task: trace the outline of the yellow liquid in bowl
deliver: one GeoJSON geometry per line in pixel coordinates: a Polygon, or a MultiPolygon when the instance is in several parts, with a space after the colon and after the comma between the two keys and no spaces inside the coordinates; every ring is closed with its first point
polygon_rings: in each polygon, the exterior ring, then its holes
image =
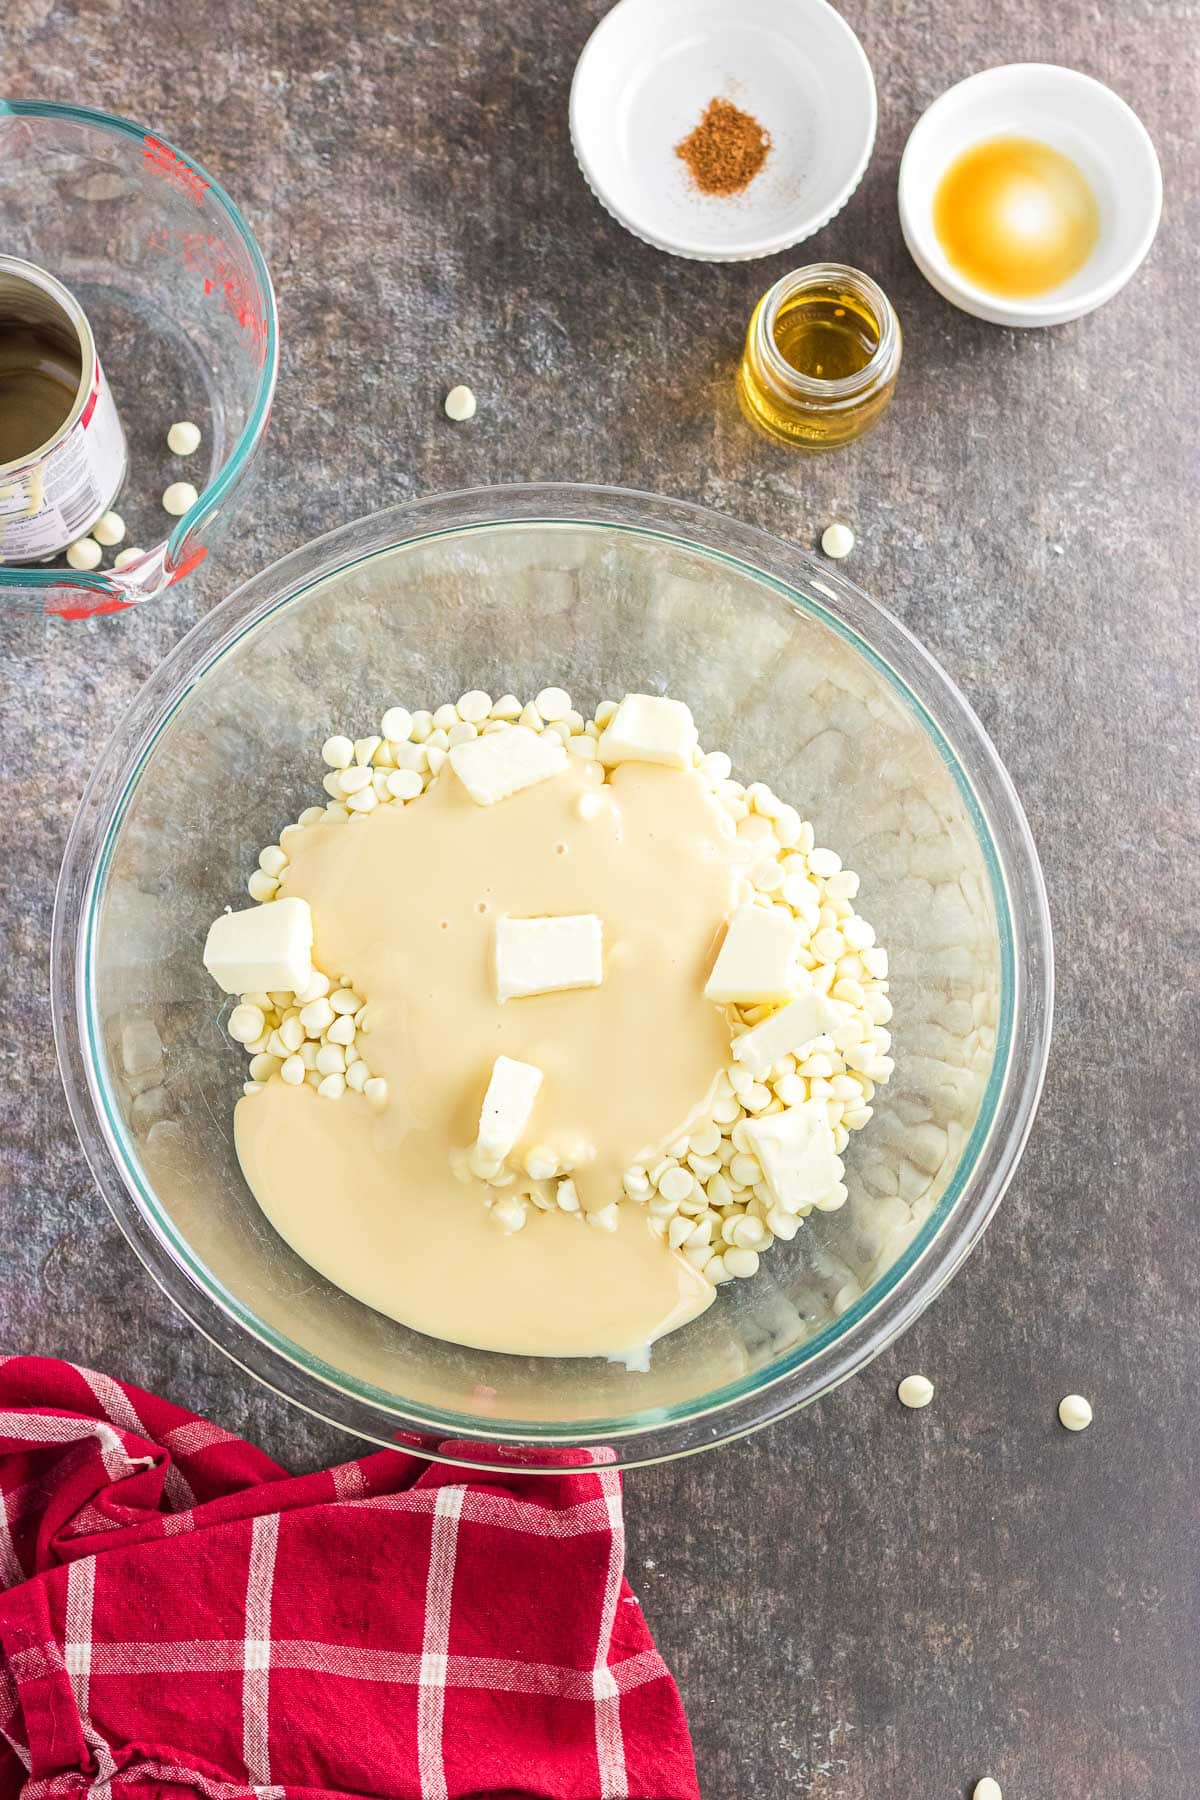
{"type": "Polygon", "coordinates": [[[1062,284],[1085,264],[1095,245],[1099,231],[1099,211],[1093,190],[1078,166],[1061,152],[1032,139],[999,136],[971,147],[951,164],[935,192],[933,216],[934,230],[951,265],[977,286],[999,296],[1018,298],[1040,295],[1062,284]]]}

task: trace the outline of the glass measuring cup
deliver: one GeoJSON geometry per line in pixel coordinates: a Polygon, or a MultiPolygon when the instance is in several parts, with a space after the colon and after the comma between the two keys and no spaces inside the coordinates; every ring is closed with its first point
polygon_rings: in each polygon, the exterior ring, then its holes
{"type": "Polygon", "coordinates": [[[64,104],[0,100],[0,246],[53,274],[70,289],[87,313],[128,439],[133,484],[150,499],[174,480],[186,479],[202,490],[195,504],[139,560],[122,569],[79,573],[65,566],[0,567],[0,604],[15,604],[73,619],[113,611],[148,600],[196,568],[217,542],[266,430],[279,356],[276,309],[270,276],[255,239],[235,205],[203,167],[155,134],[126,119],[64,104]],[[164,447],[170,423],[187,418],[202,426],[202,450],[182,465],[164,447]]]}

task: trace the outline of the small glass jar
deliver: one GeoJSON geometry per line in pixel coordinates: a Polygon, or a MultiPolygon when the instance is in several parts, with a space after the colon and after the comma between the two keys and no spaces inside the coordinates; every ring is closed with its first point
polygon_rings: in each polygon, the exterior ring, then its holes
{"type": "Polygon", "coordinates": [[[815,264],[785,275],[761,298],[751,319],[737,378],[739,401],[748,420],[779,443],[816,451],[836,448],[864,434],[876,424],[893,395],[901,359],[901,331],[897,316],[885,294],[870,277],[845,265],[815,264]]]}

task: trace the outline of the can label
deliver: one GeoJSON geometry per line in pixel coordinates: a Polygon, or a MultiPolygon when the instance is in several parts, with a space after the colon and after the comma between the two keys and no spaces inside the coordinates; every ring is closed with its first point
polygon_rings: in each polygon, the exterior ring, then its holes
{"type": "Polygon", "coordinates": [[[108,383],[97,357],[93,358],[91,388],[80,416],[52,448],[20,468],[0,473],[0,561],[32,561],[52,557],[87,532],[110,505],[124,481],[127,454],[125,440],[108,383]]]}

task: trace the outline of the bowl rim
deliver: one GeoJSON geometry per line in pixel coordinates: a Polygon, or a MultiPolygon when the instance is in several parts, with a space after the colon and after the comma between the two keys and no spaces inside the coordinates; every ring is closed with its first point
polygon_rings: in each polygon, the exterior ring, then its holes
{"type": "MultiPolygon", "coordinates": [[[[921,273],[935,290],[956,307],[989,323],[1029,328],[1073,322],[1104,305],[1128,283],[1150,251],[1160,223],[1163,197],[1161,167],[1152,138],[1140,116],[1112,87],[1085,72],[1055,63],[1025,62],[996,65],[974,72],[946,89],[931,102],[913,125],[901,156],[897,179],[897,201],[904,242],[921,273]],[[912,171],[922,140],[943,113],[962,100],[965,90],[1013,86],[1034,75],[1053,78],[1063,89],[1080,88],[1094,91],[1128,130],[1144,156],[1153,191],[1153,203],[1133,248],[1113,273],[1066,299],[1050,295],[1014,299],[994,294],[958,273],[942,252],[933,231],[924,218],[926,186],[917,187],[912,171]]],[[[982,140],[967,131],[962,136],[963,147],[982,140]]]]}
{"type": "Polygon", "coordinates": [[[827,0],[787,0],[792,8],[813,7],[831,15],[844,36],[863,76],[866,117],[861,147],[855,165],[827,203],[807,214],[797,213],[794,223],[737,248],[717,240],[658,234],[619,203],[598,178],[580,122],[581,91],[598,46],[617,15],[657,0],[618,0],[593,28],[575,64],[568,101],[569,133],[575,160],[594,199],[625,229],[652,248],[691,260],[718,262],[746,262],[770,256],[800,244],[820,231],[843,209],[859,188],[874,150],[878,120],[878,96],[873,70],[860,39],[844,16],[827,0]]]}
{"type": "Polygon", "coordinates": [[[560,483],[477,488],[410,501],[334,530],[285,556],[242,585],[187,633],[145,684],[97,760],[69,835],[55,902],[51,951],[51,1001],[56,1045],[69,1108],[98,1187],[128,1241],[173,1304],[231,1359],[278,1394],[330,1423],[379,1443],[470,1467],[487,1467],[484,1446],[520,1446],[527,1466],[566,1447],[603,1446],[605,1458],[627,1466],[668,1459],[743,1435],[810,1403],[867,1364],[922,1312],[978,1242],[1015,1170],[1034,1118],[1045,1073],[1053,1002],[1053,954],[1046,892],[1031,833],[1009,777],[971,708],[933,658],[891,613],[804,551],[702,507],[629,490],[560,483]],[[997,1053],[979,1118],[943,1197],[886,1275],[829,1327],[773,1364],[685,1406],[565,1425],[472,1418],[402,1401],[329,1368],[253,1317],[188,1255],[140,1177],[123,1125],[107,1101],[89,1008],[92,928],[114,838],[158,735],[200,680],[241,637],[336,573],[387,552],[449,535],[539,523],[571,528],[614,528],[679,544],[745,572],[858,648],[914,706],[946,757],[975,826],[993,890],[1002,954],[1002,1008],[997,1053]]]}
{"type": "MultiPolygon", "coordinates": [[[[87,574],[63,568],[42,569],[26,565],[0,566],[0,597],[6,587],[36,589],[74,588],[101,599],[115,596],[124,604],[143,602],[185,576],[201,559],[191,548],[194,537],[243,475],[268,425],[278,372],[279,344],[277,303],[271,276],[259,244],[243,213],[223,186],[204,165],[162,134],[121,115],[66,103],[0,97],[0,116],[60,120],[104,128],[143,145],[150,140],[170,153],[177,163],[201,181],[221,207],[246,248],[263,299],[264,348],[254,404],[247,421],[212,482],[199,493],[193,505],[173,523],[162,544],[163,580],[148,591],[141,591],[136,577],[113,570],[87,574]]],[[[152,559],[161,546],[154,546],[145,556],[152,559]]]]}

